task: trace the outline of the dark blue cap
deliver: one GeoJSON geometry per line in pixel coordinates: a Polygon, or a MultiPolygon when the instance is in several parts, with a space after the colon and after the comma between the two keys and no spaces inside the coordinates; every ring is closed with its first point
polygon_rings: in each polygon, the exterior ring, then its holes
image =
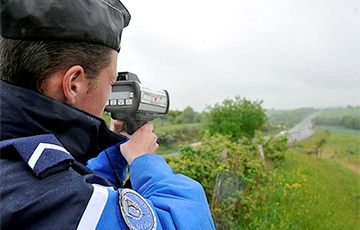
{"type": "Polygon", "coordinates": [[[102,44],[119,51],[122,31],[129,23],[131,17],[128,11],[119,0],[1,0],[0,7],[0,20],[1,26],[0,28],[1,36],[5,38],[26,40],[45,41],[76,41],[102,44]]]}

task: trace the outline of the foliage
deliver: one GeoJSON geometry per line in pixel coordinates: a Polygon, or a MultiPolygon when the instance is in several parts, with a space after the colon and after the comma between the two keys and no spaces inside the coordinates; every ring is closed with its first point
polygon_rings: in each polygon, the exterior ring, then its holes
{"type": "Polygon", "coordinates": [[[332,159],[342,163],[346,163],[348,166],[351,162],[350,167],[352,164],[360,166],[360,138],[359,136],[343,134],[335,133],[331,133],[328,135],[329,132],[327,130],[325,131],[318,130],[315,135],[308,139],[302,141],[298,146],[300,152],[307,152],[312,149],[316,148],[316,143],[317,143],[326,136],[326,142],[323,147],[323,159],[332,159]]]}
{"type": "Polygon", "coordinates": [[[325,126],[342,126],[346,128],[357,129],[355,130],[360,130],[360,107],[350,107],[346,108],[326,109],[321,115],[313,120],[314,125],[325,126]]]}
{"type": "Polygon", "coordinates": [[[261,195],[257,190],[266,181],[267,173],[267,169],[263,159],[258,156],[258,145],[262,145],[266,156],[271,156],[265,160],[270,161],[276,159],[272,164],[278,166],[284,158],[279,156],[287,150],[286,138],[264,140],[258,132],[257,138],[252,141],[246,138],[244,138],[237,142],[232,142],[228,136],[224,136],[220,134],[211,135],[208,131],[202,140],[201,145],[197,146],[183,145],[180,150],[180,157],[176,158],[173,157],[167,158],[169,165],[173,168],[175,172],[184,174],[200,182],[203,186],[210,204],[212,213],[218,229],[227,229],[236,222],[239,216],[244,220],[251,219],[253,213],[259,203],[261,195]]]}
{"type": "Polygon", "coordinates": [[[262,105],[262,101],[258,102],[259,101],[252,102],[238,96],[234,99],[227,99],[222,102],[222,104],[215,104],[212,108],[210,105],[207,109],[209,110],[209,119],[206,127],[212,135],[219,133],[223,135],[229,136],[232,140],[236,140],[240,138],[245,137],[251,138],[255,136],[255,131],[262,127],[263,124],[265,124],[267,118],[266,117],[265,112],[261,105],[262,105]]]}
{"type": "Polygon", "coordinates": [[[198,135],[200,131],[201,127],[200,122],[195,124],[176,124],[164,126],[156,126],[155,124],[154,133],[159,137],[159,147],[158,154],[160,154],[178,151],[178,145],[188,142],[192,143],[198,141],[198,135]]]}
{"type": "Polygon", "coordinates": [[[341,121],[342,125],[346,128],[350,128],[360,130],[360,117],[354,117],[348,116],[344,116],[341,121]]]}
{"type": "Polygon", "coordinates": [[[186,124],[193,123],[199,123],[201,121],[201,117],[200,114],[194,111],[193,108],[189,107],[187,107],[180,116],[181,119],[183,123],[188,123],[186,124]]]}
{"type": "MultiPolygon", "coordinates": [[[[162,154],[174,152],[178,152],[178,145],[188,142],[197,142],[199,133],[201,129],[201,124],[199,123],[170,124],[166,116],[160,116],[156,119],[150,122],[154,124],[154,132],[158,136],[159,140],[159,147],[158,154],[162,154]]],[[[189,106],[186,112],[183,113],[178,111],[169,111],[170,117],[177,116],[181,116],[181,114],[191,114],[194,112],[194,117],[198,118],[201,114],[195,113],[189,106]]],[[[109,127],[110,121],[110,113],[104,112],[102,117],[109,127]]],[[[186,119],[187,115],[184,116],[186,121],[190,121],[191,115],[186,119]]],[[[173,121],[178,120],[176,117],[173,121]]]]}
{"type": "MultiPolygon", "coordinates": [[[[204,115],[193,110],[193,108],[192,108],[188,106],[188,107],[184,109],[184,111],[173,110],[169,110],[167,114],[159,114],[157,118],[151,121],[154,125],[155,126],[164,126],[172,124],[188,124],[199,123],[203,120],[204,116],[204,115]]],[[[106,112],[104,112],[102,116],[102,117],[109,126],[110,123],[110,113],[106,112]]]]}
{"type": "Polygon", "coordinates": [[[266,114],[268,118],[268,124],[271,126],[281,126],[284,128],[289,129],[296,125],[297,124],[306,117],[310,115],[315,112],[316,112],[316,109],[310,108],[298,108],[300,109],[290,110],[268,110],[267,109],[266,114]]]}
{"type": "Polygon", "coordinates": [[[201,122],[202,118],[202,114],[199,113],[193,110],[193,108],[188,106],[188,107],[183,110],[185,111],[181,111],[175,110],[177,111],[171,110],[169,110],[167,114],[161,117],[162,121],[166,121],[170,124],[186,124],[197,123],[201,122]]]}
{"type": "Polygon", "coordinates": [[[330,117],[328,118],[335,117],[340,118],[346,116],[350,116],[355,117],[360,116],[360,106],[356,107],[349,106],[346,108],[331,108],[325,109],[321,115],[318,117],[330,117]]]}
{"type": "MultiPolygon", "coordinates": [[[[276,229],[292,229],[296,230],[309,229],[317,229],[321,230],[334,229],[360,229],[360,190],[359,175],[356,174],[332,160],[324,160],[320,161],[316,160],[314,156],[301,154],[301,149],[287,152],[285,162],[269,174],[269,179],[267,184],[261,187],[259,192],[262,194],[262,202],[254,212],[254,216],[250,222],[238,222],[239,226],[231,229],[255,229],[259,230],[276,229]]],[[[344,136],[342,140],[332,135],[333,141],[337,142],[340,146],[346,146],[348,139],[344,136]]],[[[316,135],[303,143],[306,146],[315,144],[321,136],[316,135]]],[[[326,148],[333,146],[333,142],[329,140],[326,144],[326,148]]]]}
{"type": "Polygon", "coordinates": [[[263,146],[263,150],[266,154],[265,153],[266,160],[273,164],[271,165],[274,167],[282,163],[285,158],[285,154],[284,153],[288,150],[287,137],[285,136],[271,137],[266,140],[260,135],[258,133],[257,137],[258,141],[257,142],[263,146]]]}
{"type": "Polygon", "coordinates": [[[109,128],[110,125],[111,115],[111,114],[107,112],[105,112],[103,113],[101,118],[105,121],[109,128]]]}
{"type": "Polygon", "coordinates": [[[313,120],[313,122],[315,125],[326,126],[342,126],[346,128],[348,128],[360,130],[360,117],[353,117],[348,115],[341,118],[337,117],[318,117],[313,120]]]}

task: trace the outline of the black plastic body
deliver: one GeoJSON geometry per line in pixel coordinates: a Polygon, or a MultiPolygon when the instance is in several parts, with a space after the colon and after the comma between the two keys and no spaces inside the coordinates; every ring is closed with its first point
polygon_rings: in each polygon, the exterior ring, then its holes
{"type": "MultiPolygon", "coordinates": [[[[158,117],[159,112],[150,110],[138,110],[141,102],[141,88],[139,79],[136,75],[128,72],[119,72],[117,80],[112,87],[112,92],[109,99],[108,105],[106,106],[105,111],[110,112],[113,119],[123,120],[124,126],[123,130],[130,134],[132,134],[139,128],[146,123],[158,117]],[[124,100],[120,106],[118,101],[114,102],[119,98],[123,98],[124,100]]],[[[167,114],[169,107],[169,93],[165,90],[163,91],[166,93],[167,101],[167,105],[166,110],[161,112],[160,114],[167,114]]]]}

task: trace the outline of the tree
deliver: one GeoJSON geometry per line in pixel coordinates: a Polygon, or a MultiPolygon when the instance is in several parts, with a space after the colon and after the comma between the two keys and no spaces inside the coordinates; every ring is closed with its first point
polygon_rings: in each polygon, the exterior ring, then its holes
{"type": "Polygon", "coordinates": [[[255,134],[255,130],[257,130],[263,126],[267,120],[265,112],[261,105],[263,101],[259,101],[252,102],[236,95],[235,100],[229,99],[224,100],[221,104],[216,103],[214,107],[209,106],[207,109],[209,110],[209,121],[207,127],[212,135],[218,133],[225,135],[231,136],[234,141],[242,137],[253,138],[255,134]]]}
{"type": "Polygon", "coordinates": [[[196,112],[192,108],[188,106],[183,112],[180,116],[181,116],[183,123],[195,123],[200,122],[200,115],[196,112]]]}
{"type": "Polygon", "coordinates": [[[177,122],[177,118],[180,116],[181,112],[176,110],[177,111],[171,110],[169,110],[167,115],[166,116],[169,122],[173,124],[175,124],[177,122]]]}

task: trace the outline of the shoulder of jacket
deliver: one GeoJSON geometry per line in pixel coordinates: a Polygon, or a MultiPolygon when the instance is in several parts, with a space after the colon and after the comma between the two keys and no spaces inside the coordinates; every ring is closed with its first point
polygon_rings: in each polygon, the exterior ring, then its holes
{"type": "Polygon", "coordinates": [[[0,141],[0,150],[3,151],[8,148],[12,148],[16,150],[22,158],[39,178],[49,175],[44,172],[51,170],[54,170],[54,167],[59,166],[63,170],[68,169],[73,162],[74,162],[74,158],[70,154],[62,145],[53,134],[44,134],[46,135],[41,135],[26,137],[12,139],[8,140],[0,141]]]}

